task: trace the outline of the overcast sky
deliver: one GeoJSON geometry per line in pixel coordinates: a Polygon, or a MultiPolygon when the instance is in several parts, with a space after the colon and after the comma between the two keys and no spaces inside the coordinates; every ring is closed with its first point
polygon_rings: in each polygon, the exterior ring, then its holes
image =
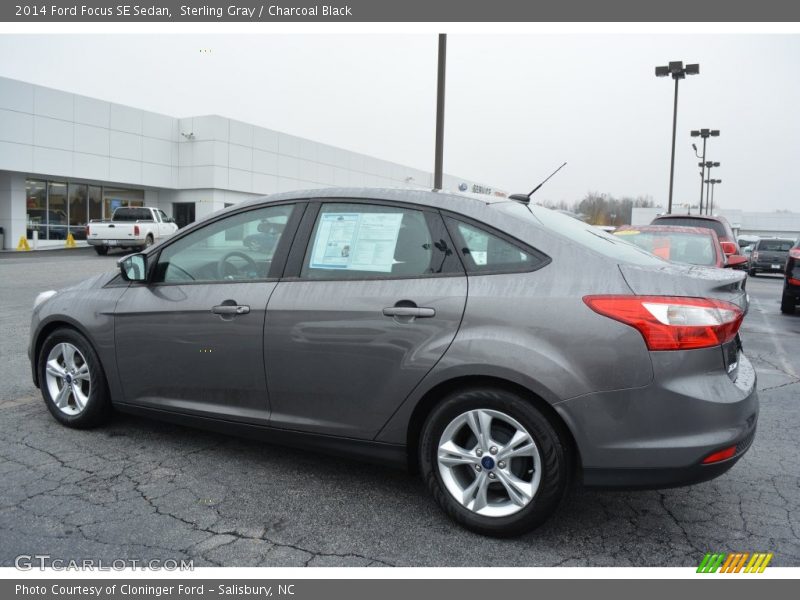
{"type": "MultiPolygon", "coordinates": [[[[574,201],[591,191],[630,196],[651,195],[659,203],[667,203],[673,81],[654,77],[654,66],[674,60],[700,64],[701,73],[680,83],[674,202],[698,201],[700,180],[688,130],[705,127],[721,129],[721,137],[709,141],[708,158],[723,164],[712,176],[723,180],[714,197],[717,205],[752,210],[799,209],[796,175],[800,167],[800,36],[716,35],[570,35],[449,36],[448,53],[445,172],[485,182],[511,192],[526,192],[564,160],[570,164],[540,191],[541,199],[574,201]]],[[[0,75],[178,116],[219,114],[431,171],[433,162],[436,76],[436,36],[427,35],[127,35],[0,35],[0,75]]]]}

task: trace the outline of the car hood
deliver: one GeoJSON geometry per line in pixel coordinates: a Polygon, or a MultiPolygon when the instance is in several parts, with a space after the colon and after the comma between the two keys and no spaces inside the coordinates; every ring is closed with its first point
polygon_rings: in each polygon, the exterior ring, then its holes
{"type": "Polygon", "coordinates": [[[742,272],[720,268],[672,264],[668,263],[657,267],[622,264],[618,267],[632,291],[638,295],[663,295],[714,298],[727,301],[737,305],[746,312],[748,308],[748,299],[745,289],[747,276],[742,272]]]}
{"type": "Polygon", "coordinates": [[[118,270],[114,270],[90,277],[75,284],[58,290],[59,293],[70,291],[74,291],[100,288],[104,286],[114,279],[120,274],[118,270]]]}

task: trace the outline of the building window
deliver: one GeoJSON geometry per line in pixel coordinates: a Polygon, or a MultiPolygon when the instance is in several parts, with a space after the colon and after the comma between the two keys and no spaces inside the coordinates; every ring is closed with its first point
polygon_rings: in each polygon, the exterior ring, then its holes
{"type": "Polygon", "coordinates": [[[88,186],[89,215],[89,219],[103,219],[102,206],[102,189],[98,186],[88,186]]]}
{"type": "Polygon", "coordinates": [[[87,190],[88,186],[83,184],[74,184],[70,183],[68,186],[69,196],[69,231],[75,240],[86,240],[86,225],[88,222],[88,203],[87,190]]]}
{"type": "Polygon", "coordinates": [[[105,218],[111,218],[113,211],[122,206],[133,207],[140,207],[144,205],[144,192],[141,190],[137,190],[110,188],[103,188],[103,192],[104,214],[105,218]]]}
{"type": "Polygon", "coordinates": [[[67,195],[67,187],[66,183],[58,182],[48,182],[48,201],[47,220],[48,240],[65,240],[68,232],[67,195]]]}
{"type": "Polygon", "coordinates": [[[70,232],[77,241],[86,239],[85,229],[90,220],[95,219],[110,218],[117,207],[124,206],[140,207],[144,205],[144,191],[118,188],[107,188],[79,183],[26,180],[27,238],[32,239],[37,231],[39,240],[65,240],[70,232]]]}
{"type": "Polygon", "coordinates": [[[47,239],[47,183],[42,181],[37,181],[27,180],[26,185],[27,230],[27,238],[31,240],[34,236],[34,232],[37,232],[39,239],[47,239]]]}

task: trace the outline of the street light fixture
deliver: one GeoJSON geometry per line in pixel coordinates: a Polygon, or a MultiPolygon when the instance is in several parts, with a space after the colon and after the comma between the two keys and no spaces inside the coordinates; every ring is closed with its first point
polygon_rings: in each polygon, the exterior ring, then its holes
{"type": "MultiPolygon", "coordinates": [[[[698,163],[698,166],[702,167],[707,170],[708,175],[708,179],[705,180],[706,186],[706,199],[710,198],[709,197],[709,186],[711,179],[711,169],[714,167],[720,167],[720,162],[707,161],[703,163],[698,163]]],[[[706,214],[710,214],[708,210],[708,201],[707,203],[706,210],[706,214]]]]}
{"type": "MultiPolygon", "coordinates": [[[[706,161],[706,144],[708,137],[716,137],[720,134],[719,130],[701,129],[690,131],[691,137],[701,137],[703,140],[703,150],[702,157],[697,155],[697,148],[693,143],[692,146],[695,150],[696,156],[701,159],[704,164],[706,161]]],[[[700,188],[700,196],[699,211],[701,215],[703,211],[703,185],[705,177],[704,166],[702,166],[700,174],[701,183],[700,188]]]]}
{"type": "Polygon", "coordinates": [[[675,82],[674,89],[673,123],[672,136],[672,144],[670,170],[670,178],[667,214],[672,213],[672,205],[674,174],[675,147],[677,119],[678,85],[679,81],[689,75],[694,75],[699,74],[699,64],[689,64],[684,66],[682,61],[672,61],[666,66],[659,66],[655,67],[655,75],[658,77],[664,77],[671,76],[675,82]]]}

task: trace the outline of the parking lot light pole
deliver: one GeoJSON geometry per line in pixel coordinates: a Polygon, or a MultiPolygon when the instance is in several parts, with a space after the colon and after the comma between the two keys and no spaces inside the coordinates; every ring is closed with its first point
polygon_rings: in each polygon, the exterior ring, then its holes
{"type": "Polygon", "coordinates": [[[446,54],[447,34],[439,34],[438,41],[438,60],[437,83],[437,110],[436,117],[435,150],[434,189],[441,190],[443,183],[443,148],[444,126],[445,94],[446,54]]]}
{"type": "MultiPolygon", "coordinates": [[[[708,137],[715,137],[719,136],[719,130],[701,129],[699,130],[694,130],[690,131],[691,137],[701,137],[703,140],[703,148],[702,157],[698,156],[702,161],[702,163],[706,162],[706,144],[708,137]]],[[[703,185],[705,177],[705,171],[704,173],[705,166],[703,164],[701,168],[700,178],[701,180],[700,190],[699,213],[703,214],[703,185]]],[[[696,154],[696,147],[693,145],[696,154]]]]}
{"type": "MultiPolygon", "coordinates": [[[[703,180],[706,185],[706,199],[709,199],[711,176],[711,169],[714,167],[720,167],[720,162],[707,161],[704,163],[699,163],[698,166],[704,166],[707,172],[707,179],[703,180]]],[[[706,214],[710,214],[708,210],[708,201],[706,204],[706,214]]]]}
{"type": "Polygon", "coordinates": [[[674,176],[675,146],[676,138],[678,95],[678,87],[679,81],[689,75],[694,75],[699,74],[699,64],[689,64],[684,67],[682,61],[672,61],[666,66],[659,66],[655,67],[655,75],[658,77],[666,77],[671,75],[675,83],[674,88],[673,124],[672,133],[672,142],[670,168],[670,177],[667,214],[672,213],[672,207],[674,176]]]}
{"type": "Polygon", "coordinates": [[[714,197],[714,190],[716,184],[720,184],[723,182],[719,179],[712,179],[707,181],[711,186],[711,193],[709,205],[709,210],[707,214],[713,215],[714,197]]]}

